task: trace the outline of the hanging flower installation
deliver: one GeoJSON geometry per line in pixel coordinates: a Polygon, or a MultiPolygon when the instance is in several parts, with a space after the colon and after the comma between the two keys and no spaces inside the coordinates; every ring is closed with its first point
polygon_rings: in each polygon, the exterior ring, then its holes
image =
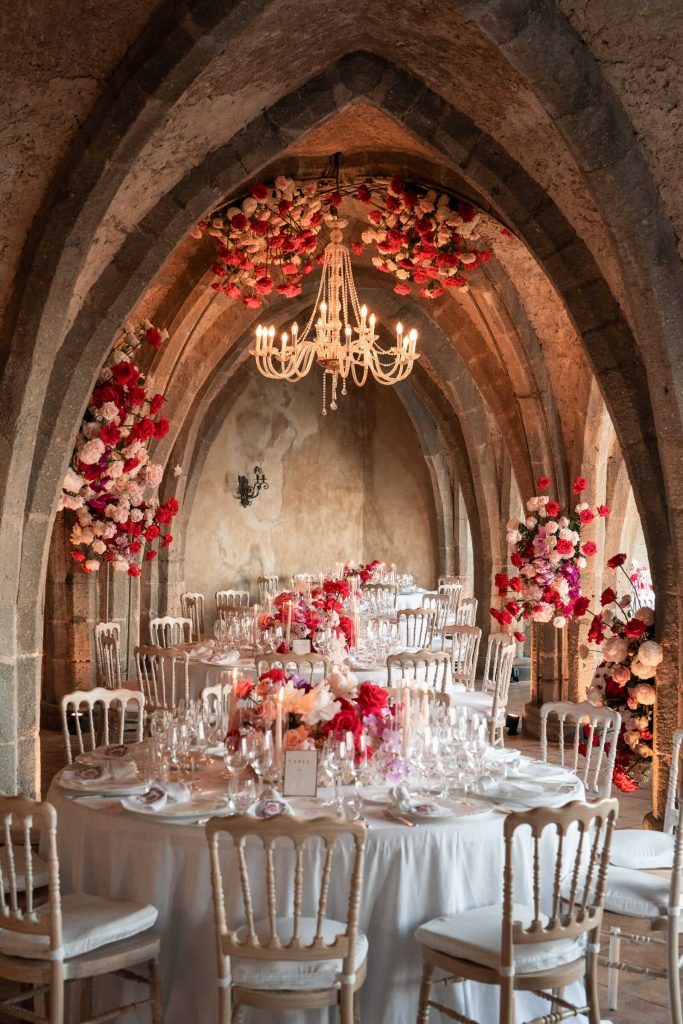
{"type": "Polygon", "coordinates": [[[169,431],[169,420],[160,414],[165,399],[161,394],[150,394],[143,374],[134,361],[135,352],[145,343],[158,350],[168,335],[144,319],[137,327],[127,324],[101,371],[79,431],[70,465],[65,476],[58,508],[74,510],[76,519],[71,532],[72,556],[86,573],[98,571],[102,561],[112,564],[115,570],[139,577],[141,560],[150,561],[157,556],[156,542],[167,548],[173,540],[168,528],[178,511],[178,501],[173,497],[162,505],[155,498],[145,498],[145,492],[158,488],[163,474],[163,467],[150,461],[147,449],[150,440],[164,438],[169,431]]]}
{"type": "MultiPolygon", "coordinates": [[[[593,616],[588,640],[600,644],[602,658],[587,696],[590,702],[597,706],[607,705],[622,714],[622,728],[617,743],[617,753],[613,779],[616,786],[623,792],[634,791],[648,774],[653,754],[653,720],[656,695],[655,684],[656,671],[663,658],[662,648],[654,639],[654,612],[652,608],[640,605],[638,590],[623,567],[627,557],[623,552],[608,559],[608,567],[621,570],[628,581],[632,592],[619,599],[614,589],[606,588],[601,595],[601,611],[593,616]]],[[[588,655],[588,648],[582,648],[581,655],[588,655]]]]}
{"type": "MultiPolygon", "coordinates": [[[[557,628],[563,628],[569,620],[581,618],[587,611],[590,600],[582,595],[580,573],[586,564],[586,558],[596,555],[597,547],[593,541],[581,542],[581,527],[589,524],[597,517],[609,517],[610,509],[603,505],[592,511],[587,503],[579,501],[573,512],[562,514],[559,504],[543,493],[529,499],[526,506],[528,514],[525,520],[512,519],[508,523],[507,539],[512,564],[520,573],[515,577],[502,572],[494,576],[499,595],[504,601],[500,609],[492,608],[490,613],[504,631],[512,633],[519,642],[525,639],[519,628],[521,620],[552,624],[557,628]]],[[[580,476],[574,480],[573,493],[580,496],[587,487],[585,478],[580,476]]],[[[551,486],[550,478],[542,477],[537,480],[537,488],[543,492],[551,486]]]]}
{"type": "Polygon", "coordinates": [[[212,288],[254,309],[263,305],[263,298],[274,291],[289,299],[301,294],[303,277],[312,271],[316,262],[322,262],[319,237],[326,213],[337,215],[345,198],[366,206],[368,227],[351,247],[357,256],[368,246],[375,250],[373,265],[396,278],[395,291],[403,295],[414,292],[423,298],[436,299],[448,288],[467,288],[467,275],[490,258],[490,251],[473,246],[480,215],[473,207],[450,196],[404,180],[398,176],[391,179],[369,179],[361,184],[340,184],[330,179],[300,182],[279,175],[272,184],[258,182],[250,188],[250,195],[240,202],[218,208],[207,221],[200,222],[194,233],[197,238],[206,232],[218,239],[212,288]]]}

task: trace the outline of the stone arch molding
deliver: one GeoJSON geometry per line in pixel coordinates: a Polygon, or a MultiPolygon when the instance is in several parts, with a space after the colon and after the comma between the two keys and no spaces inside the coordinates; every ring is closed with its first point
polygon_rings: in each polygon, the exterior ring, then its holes
{"type": "MultiPolygon", "coordinates": [[[[7,555],[6,579],[12,607],[3,608],[0,655],[3,669],[1,700],[7,709],[0,745],[0,784],[6,789],[34,790],[36,776],[38,687],[43,583],[48,540],[57,489],[92,381],[119,323],[132,310],[168,256],[198,217],[323,119],[364,96],[450,160],[522,238],[555,283],[583,339],[610,411],[615,412],[617,394],[621,416],[614,417],[640,509],[648,502],[648,537],[669,536],[671,543],[652,565],[659,585],[675,586],[679,539],[669,529],[667,506],[651,502],[654,494],[678,496],[670,449],[659,449],[648,389],[676,376],[673,304],[680,293],[668,258],[674,239],[623,111],[600,77],[600,71],[549,0],[539,3],[532,16],[510,0],[456,4],[519,70],[559,126],[569,148],[585,168],[604,218],[616,239],[624,282],[635,285],[636,275],[649,286],[646,298],[629,310],[635,339],[590,252],[543,189],[491,138],[427,85],[372,53],[350,53],[244,126],[175,185],[134,228],[79,306],[70,313],[75,281],[112,191],[158,118],[241,19],[256,16],[257,5],[201,3],[175,22],[170,3],[140,42],[129,78],[120,70],[120,91],[111,103],[104,98],[79,135],[60,174],[61,192],[52,194],[27,245],[12,321],[12,344],[5,347],[3,361],[5,407],[0,438],[7,456],[0,467],[4,503],[0,538],[7,555]],[[643,272],[643,231],[636,237],[627,229],[639,219],[654,257],[643,272]],[[628,182],[629,211],[616,185],[628,182]],[[651,346],[641,354],[636,338],[648,336],[651,346]],[[557,76],[558,56],[567,74],[557,76]]],[[[657,405],[657,425],[672,447],[681,441],[681,426],[676,390],[671,388],[657,405]]]]}

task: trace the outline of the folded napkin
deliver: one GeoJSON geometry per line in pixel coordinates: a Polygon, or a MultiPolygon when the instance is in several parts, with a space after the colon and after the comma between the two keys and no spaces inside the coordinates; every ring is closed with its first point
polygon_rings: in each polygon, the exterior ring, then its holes
{"type": "Polygon", "coordinates": [[[498,793],[503,796],[511,798],[529,796],[539,796],[546,792],[545,787],[537,783],[526,781],[505,780],[500,782],[498,789],[498,793]]]}
{"type": "Polygon", "coordinates": [[[84,786],[92,785],[111,780],[119,782],[126,781],[134,781],[137,777],[137,767],[134,761],[123,761],[113,758],[109,758],[97,764],[82,765],[76,764],[63,770],[62,777],[63,781],[76,782],[84,786]]]}
{"type": "Polygon", "coordinates": [[[197,657],[203,657],[211,655],[214,653],[214,647],[211,645],[200,643],[196,643],[188,648],[188,652],[197,657]]]}
{"type": "Polygon", "coordinates": [[[247,814],[261,819],[267,819],[282,814],[294,814],[292,807],[275,789],[266,797],[260,798],[249,806],[246,811],[247,814]]]}
{"type": "Polygon", "coordinates": [[[210,656],[202,657],[201,661],[206,664],[225,665],[235,664],[239,659],[239,652],[232,652],[234,653],[220,654],[210,654],[210,656]]]}
{"type": "Polygon", "coordinates": [[[530,779],[536,779],[550,782],[573,781],[574,777],[570,771],[562,766],[522,759],[518,764],[509,768],[509,778],[530,779]]]}
{"type": "Polygon", "coordinates": [[[143,809],[150,812],[157,812],[163,810],[169,802],[173,804],[182,804],[190,801],[192,795],[188,786],[183,783],[174,783],[162,784],[156,783],[147,792],[126,797],[121,800],[121,804],[128,809],[135,810],[143,809]]]}
{"type": "Polygon", "coordinates": [[[412,797],[407,787],[400,784],[392,787],[389,794],[388,809],[396,815],[409,814],[427,817],[434,816],[444,816],[449,812],[442,806],[432,802],[425,801],[412,797]]]}

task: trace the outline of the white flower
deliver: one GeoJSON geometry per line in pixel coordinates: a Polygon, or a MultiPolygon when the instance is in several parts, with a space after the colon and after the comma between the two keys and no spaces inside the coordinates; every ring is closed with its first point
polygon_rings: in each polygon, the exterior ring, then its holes
{"type": "Polygon", "coordinates": [[[545,525],[546,533],[551,534],[556,534],[559,528],[558,523],[554,520],[549,520],[545,525]]]}
{"type": "Polygon", "coordinates": [[[550,562],[555,565],[559,564],[562,560],[562,556],[556,551],[551,551],[548,557],[550,562]]]}
{"type": "Polygon", "coordinates": [[[639,683],[632,692],[639,704],[647,706],[655,704],[656,694],[655,687],[647,683],[639,683]]]}
{"type": "Polygon", "coordinates": [[[84,477],[75,472],[70,466],[65,475],[62,485],[64,490],[74,493],[78,493],[85,484],[85,480],[84,477]]]}
{"type": "Polygon", "coordinates": [[[508,532],[506,537],[508,545],[513,546],[517,544],[521,539],[521,535],[518,530],[512,530],[508,532]]]}
{"type": "Polygon", "coordinates": [[[539,499],[537,496],[529,499],[526,504],[527,510],[534,512],[539,509],[539,499]]]}
{"type": "Polygon", "coordinates": [[[532,565],[527,564],[522,567],[520,571],[520,576],[527,578],[535,578],[536,574],[536,568],[532,565]]]}
{"type": "Polygon", "coordinates": [[[92,543],[94,539],[94,534],[93,530],[89,527],[84,527],[81,531],[81,543],[88,544],[88,545],[92,543]]]}
{"type": "Polygon", "coordinates": [[[559,525],[561,529],[565,529],[567,528],[569,524],[569,520],[565,517],[561,517],[559,520],[559,525]]]}
{"type": "Polygon", "coordinates": [[[247,197],[242,203],[242,211],[247,217],[251,216],[255,211],[258,205],[258,203],[256,199],[252,197],[247,197]]]}
{"type": "Polygon", "coordinates": [[[572,531],[565,527],[559,530],[559,539],[564,540],[573,541],[574,535],[572,531]]]}
{"type": "Polygon", "coordinates": [[[118,572],[127,572],[129,567],[128,563],[123,560],[118,559],[111,563],[114,570],[118,572]]]}
{"type": "Polygon", "coordinates": [[[553,617],[554,611],[553,606],[544,602],[540,602],[532,611],[532,617],[533,621],[541,623],[549,623],[553,617]]]}
{"type": "Polygon", "coordinates": [[[116,420],[118,422],[120,415],[119,409],[115,403],[110,401],[103,404],[99,410],[99,415],[108,422],[112,422],[116,420]]]}
{"type": "Polygon", "coordinates": [[[92,544],[92,547],[95,552],[99,554],[103,554],[106,550],[106,546],[104,542],[100,539],[95,539],[92,544]]]}
{"type": "Polygon", "coordinates": [[[609,662],[618,663],[625,661],[628,653],[628,645],[625,639],[618,637],[610,637],[602,644],[602,651],[604,659],[609,662]]]}
{"type": "Polygon", "coordinates": [[[656,666],[660,664],[663,658],[663,650],[659,643],[650,640],[645,642],[640,645],[637,656],[640,662],[649,666],[656,666]]]}
{"type": "Polygon", "coordinates": [[[533,602],[539,601],[542,595],[542,589],[536,584],[531,584],[523,588],[523,600],[533,602]]]}
{"type": "Polygon", "coordinates": [[[105,367],[100,371],[99,378],[99,383],[105,383],[112,379],[113,374],[109,367],[105,367]]]}
{"type": "Polygon", "coordinates": [[[639,732],[635,731],[628,731],[623,734],[623,739],[632,750],[635,750],[640,743],[639,732]]]}
{"type": "Polygon", "coordinates": [[[533,530],[537,524],[537,520],[534,516],[530,516],[525,520],[525,524],[528,530],[533,530]]]}
{"type": "Polygon", "coordinates": [[[553,620],[553,626],[559,629],[564,628],[566,624],[566,619],[562,616],[556,616],[553,620]]]}
{"type": "Polygon", "coordinates": [[[604,703],[603,694],[600,688],[595,685],[591,685],[587,692],[586,697],[587,699],[593,706],[598,707],[603,706],[604,703]]]}
{"type": "Polygon", "coordinates": [[[615,618],[616,614],[613,609],[609,608],[605,608],[602,613],[603,620],[606,624],[610,624],[615,618]]]}
{"type": "Polygon", "coordinates": [[[115,525],[111,523],[107,523],[102,531],[102,538],[106,540],[114,537],[117,531],[115,525]]]}
{"type": "Polygon", "coordinates": [[[540,508],[544,508],[548,504],[549,500],[549,496],[545,495],[537,496],[537,500],[540,508]]]}
{"type": "Polygon", "coordinates": [[[631,663],[630,669],[632,674],[638,678],[645,680],[653,678],[656,674],[656,667],[651,665],[646,665],[636,656],[631,663]]]}
{"type": "Polygon", "coordinates": [[[576,512],[579,513],[584,510],[588,509],[589,507],[588,503],[584,502],[583,502],[576,505],[576,512]]]}
{"type": "Polygon", "coordinates": [[[83,563],[86,569],[92,571],[98,571],[100,567],[99,561],[95,559],[88,559],[83,563]]]}
{"type": "Polygon", "coordinates": [[[587,560],[584,556],[580,556],[577,560],[576,564],[577,564],[578,568],[581,569],[585,568],[587,564],[587,560]]]}
{"type": "Polygon", "coordinates": [[[313,688],[299,700],[298,709],[304,723],[310,725],[331,721],[341,708],[341,704],[337,701],[327,685],[323,682],[313,688]]]}
{"type": "Polygon", "coordinates": [[[289,192],[293,191],[294,183],[292,179],[281,175],[275,178],[275,187],[282,192],[289,192]]]}
{"type": "Polygon", "coordinates": [[[183,472],[182,466],[178,464],[178,465],[175,466],[173,470],[173,474],[176,478],[181,476],[183,472]]]}
{"type": "Polygon", "coordinates": [[[99,437],[100,429],[100,425],[96,422],[90,422],[82,426],[82,434],[86,439],[90,439],[99,437]]]}
{"type": "Polygon", "coordinates": [[[59,504],[59,508],[64,508],[72,510],[76,510],[83,507],[85,500],[83,496],[79,495],[71,495],[63,494],[60,499],[59,504]]]}
{"type": "Polygon", "coordinates": [[[653,748],[646,743],[641,743],[638,748],[638,754],[642,757],[653,757],[653,748]]]}
{"type": "Polygon", "coordinates": [[[103,442],[98,437],[89,441],[78,450],[78,457],[80,461],[87,465],[92,465],[98,462],[105,451],[105,447],[103,442]]]}
{"type": "Polygon", "coordinates": [[[647,626],[653,625],[654,621],[654,609],[644,606],[634,613],[634,617],[640,620],[647,626]]]}

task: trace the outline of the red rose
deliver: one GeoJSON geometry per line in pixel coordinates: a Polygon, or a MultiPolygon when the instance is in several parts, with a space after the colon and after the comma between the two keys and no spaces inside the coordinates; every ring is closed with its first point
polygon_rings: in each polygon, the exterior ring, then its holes
{"type": "Polygon", "coordinates": [[[255,284],[255,288],[258,293],[262,295],[266,295],[270,293],[274,287],[274,283],[273,279],[267,276],[258,278],[255,284]]]}
{"type": "Polygon", "coordinates": [[[145,531],[145,539],[150,542],[154,541],[158,537],[160,533],[159,527],[155,524],[151,524],[145,531]]]}
{"type": "Polygon", "coordinates": [[[395,175],[390,182],[390,188],[392,192],[396,195],[400,195],[404,193],[405,189],[405,183],[403,179],[400,175],[395,175]]]}
{"type": "Polygon", "coordinates": [[[606,588],[602,593],[600,601],[603,607],[615,601],[617,596],[615,591],[611,588],[606,588]]]}
{"type": "Polygon", "coordinates": [[[356,705],[362,716],[371,715],[381,715],[388,702],[388,695],[386,690],[382,687],[366,681],[360,684],[358,695],[355,701],[356,705]]]}
{"type": "Polygon", "coordinates": [[[107,445],[116,445],[120,439],[121,436],[119,428],[113,423],[108,423],[103,425],[100,432],[100,439],[107,445]]]}
{"type": "Polygon", "coordinates": [[[362,723],[355,706],[344,700],[342,708],[330,721],[323,726],[323,731],[326,735],[330,733],[342,734],[348,732],[358,735],[362,732],[362,723]]]}
{"type": "Polygon", "coordinates": [[[251,186],[250,191],[253,198],[262,201],[268,199],[270,195],[270,190],[265,184],[258,182],[251,186]]]}
{"type": "Polygon", "coordinates": [[[601,642],[604,637],[604,623],[601,615],[599,614],[594,616],[588,633],[588,640],[591,642],[601,642]]]}
{"type": "Polygon", "coordinates": [[[141,574],[141,568],[137,565],[134,564],[129,566],[128,575],[132,577],[139,577],[141,574]]]}
{"type": "Polygon", "coordinates": [[[153,397],[150,403],[150,412],[152,416],[156,416],[161,409],[165,401],[165,397],[157,392],[153,397]]]}
{"type": "Polygon", "coordinates": [[[287,678],[286,673],[282,668],[273,668],[259,676],[259,682],[281,683],[285,683],[287,678]]]}
{"type": "Polygon", "coordinates": [[[627,558],[626,553],[620,553],[611,557],[607,562],[607,567],[614,569],[621,566],[626,562],[627,558]]]}
{"type": "Polygon", "coordinates": [[[517,568],[522,568],[524,562],[522,558],[518,552],[512,552],[510,559],[511,563],[517,568]]]}
{"type": "Polygon", "coordinates": [[[520,612],[520,605],[515,601],[509,601],[505,606],[505,608],[510,615],[514,617],[518,616],[520,612]]]}
{"type": "Polygon", "coordinates": [[[411,289],[409,285],[400,282],[395,285],[393,289],[396,294],[403,295],[407,295],[411,293],[411,289]]]}
{"type": "Polygon", "coordinates": [[[646,629],[646,625],[639,618],[634,618],[626,623],[624,627],[624,632],[625,636],[631,639],[638,639],[643,635],[646,629]]]}
{"type": "Polygon", "coordinates": [[[616,765],[613,772],[613,783],[621,792],[633,792],[638,789],[638,785],[627,773],[623,767],[616,765]]]}
{"type": "Polygon", "coordinates": [[[145,557],[145,561],[150,561],[157,557],[157,552],[155,549],[151,549],[146,552],[145,557]]]}
{"type": "Polygon", "coordinates": [[[579,515],[579,518],[581,523],[586,525],[591,523],[595,519],[593,512],[589,509],[582,509],[579,515]]]}
{"type": "Polygon", "coordinates": [[[84,562],[86,557],[84,552],[79,550],[73,549],[71,551],[71,555],[74,560],[80,563],[84,562]]]}
{"type": "Polygon", "coordinates": [[[138,541],[133,541],[129,546],[130,553],[136,554],[142,549],[142,544],[138,541]]]}
{"type": "Polygon", "coordinates": [[[361,185],[358,189],[355,194],[355,198],[364,203],[369,203],[371,199],[371,193],[366,185],[361,185]]]}
{"type": "Polygon", "coordinates": [[[610,508],[605,505],[599,505],[597,509],[598,515],[603,518],[608,518],[610,515],[610,508]]]}
{"type": "Polygon", "coordinates": [[[156,349],[160,348],[162,341],[162,336],[160,331],[155,326],[150,326],[146,333],[145,337],[149,344],[156,349]]]}
{"type": "Polygon", "coordinates": [[[241,232],[247,229],[249,223],[247,218],[244,214],[240,213],[233,216],[230,221],[232,228],[237,231],[241,232]]]}
{"type": "Polygon", "coordinates": [[[576,476],[573,486],[573,494],[579,494],[587,488],[587,482],[584,476],[576,476]]]}
{"type": "Polygon", "coordinates": [[[166,502],[164,507],[170,512],[171,516],[175,516],[179,511],[179,503],[176,498],[170,497],[166,502]]]}
{"type": "Polygon", "coordinates": [[[171,534],[167,532],[163,538],[161,542],[161,547],[165,548],[169,547],[173,540],[173,538],[171,534]]]}
{"type": "Polygon", "coordinates": [[[589,599],[584,596],[579,596],[574,603],[572,613],[575,618],[582,617],[588,609],[589,603],[589,599]]]}
{"type": "Polygon", "coordinates": [[[509,584],[509,579],[506,573],[502,572],[497,574],[496,574],[494,578],[495,586],[501,590],[505,591],[509,584]]]}
{"type": "Polygon", "coordinates": [[[115,364],[112,368],[112,374],[118,383],[131,387],[137,384],[140,376],[136,367],[130,362],[125,360],[115,364]]]}
{"type": "Polygon", "coordinates": [[[360,256],[362,253],[364,248],[363,243],[359,242],[352,243],[352,247],[354,254],[360,256]]]}
{"type": "Polygon", "coordinates": [[[513,591],[517,593],[521,593],[523,588],[523,584],[520,577],[514,577],[509,580],[509,588],[513,591]]]}
{"type": "Polygon", "coordinates": [[[155,422],[153,435],[155,439],[162,439],[167,435],[170,427],[170,422],[167,418],[162,416],[155,422]]]}
{"type": "Polygon", "coordinates": [[[247,308],[252,309],[256,309],[262,307],[262,301],[256,296],[244,296],[242,299],[243,305],[247,308]]]}
{"type": "Polygon", "coordinates": [[[588,557],[593,557],[597,552],[597,545],[592,541],[587,541],[582,545],[581,549],[584,554],[588,557]]]}
{"type": "Polygon", "coordinates": [[[520,643],[524,643],[525,641],[525,635],[519,632],[516,632],[513,634],[516,641],[520,643]]]}
{"type": "Polygon", "coordinates": [[[541,490],[547,490],[551,483],[551,479],[544,476],[542,476],[537,479],[536,483],[537,487],[541,490]]]}
{"type": "Polygon", "coordinates": [[[561,539],[557,541],[556,549],[557,553],[561,555],[569,555],[573,553],[574,549],[574,544],[569,540],[561,539]]]}
{"type": "Polygon", "coordinates": [[[554,518],[558,516],[560,512],[560,507],[558,503],[554,501],[549,501],[544,508],[546,512],[549,517],[554,518]]]}
{"type": "Polygon", "coordinates": [[[128,393],[128,399],[131,405],[137,406],[142,404],[147,396],[144,388],[137,386],[129,388],[128,393]]]}

